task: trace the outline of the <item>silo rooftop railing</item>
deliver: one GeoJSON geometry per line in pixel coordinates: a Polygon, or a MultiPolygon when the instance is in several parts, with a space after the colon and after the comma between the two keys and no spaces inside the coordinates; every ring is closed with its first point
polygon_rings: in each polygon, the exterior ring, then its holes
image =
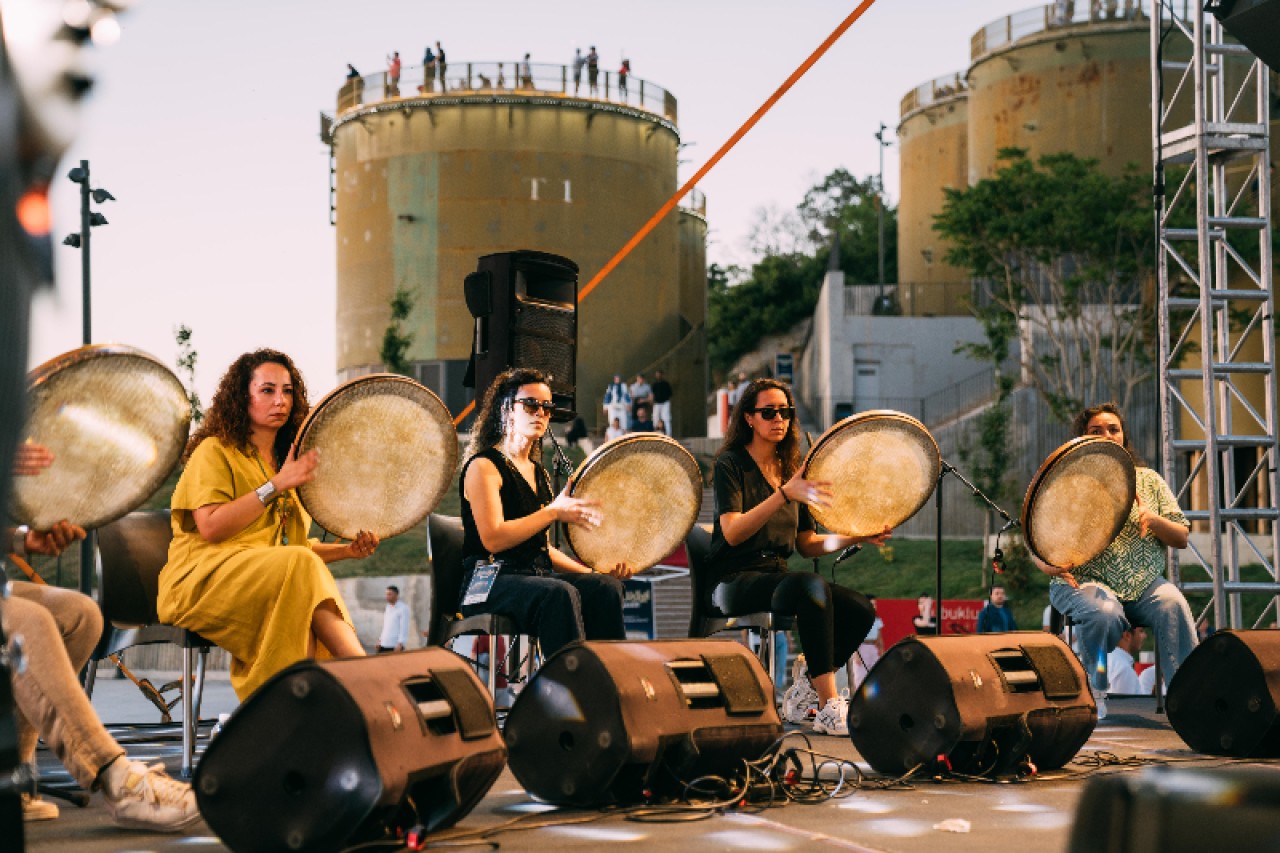
{"type": "Polygon", "coordinates": [[[957,73],[941,76],[915,87],[902,98],[899,117],[904,118],[909,114],[932,104],[967,92],[968,86],[963,74],[957,73]]]}
{"type": "MultiPolygon", "coordinates": [[[[1076,2],[1069,0],[1058,0],[1050,4],[1013,13],[988,24],[976,32],[971,39],[971,61],[975,63],[984,56],[1013,44],[1026,37],[1059,29],[1104,26],[1117,23],[1148,21],[1145,0],[1083,0],[1076,2]]],[[[1187,20],[1194,7],[1189,0],[1166,0],[1176,8],[1181,7],[1180,18],[1187,20]]]]}
{"type": "Polygon", "coordinates": [[[623,78],[618,72],[599,69],[594,87],[590,86],[588,69],[584,66],[575,82],[575,66],[514,62],[450,62],[444,67],[404,67],[398,82],[393,82],[385,71],[348,79],[338,92],[338,115],[362,105],[389,101],[478,96],[550,97],[598,101],[630,107],[664,117],[673,124],[678,123],[676,98],[665,89],[630,74],[623,78]]]}

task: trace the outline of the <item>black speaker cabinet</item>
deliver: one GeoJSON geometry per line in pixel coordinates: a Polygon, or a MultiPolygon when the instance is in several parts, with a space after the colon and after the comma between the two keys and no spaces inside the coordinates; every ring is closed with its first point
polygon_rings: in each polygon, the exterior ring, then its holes
{"type": "Polygon", "coordinates": [[[1221,22],[1224,29],[1243,44],[1272,70],[1280,71],[1280,0],[1218,0],[1218,2],[1209,4],[1209,8],[1221,22]]]}
{"type": "Polygon", "coordinates": [[[524,250],[486,255],[479,259],[477,272],[467,276],[463,286],[466,302],[475,322],[472,361],[465,384],[475,389],[480,398],[498,374],[510,367],[535,368],[547,374],[557,411],[552,419],[560,421],[572,420],[576,385],[577,302],[578,266],[567,258],[540,252],[524,250]]]}
{"type": "Polygon", "coordinates": [[[422,823],[430,831],[451,825],[465,816],[486,793],[504,768],[506,753],[487,692],[463,659],[444,649],[430,648],[406,653],[297,664],[276,675],[246,701],[211,742],[193,779],[200,811],[209,825],[232,851],[338,851],[359,842],[381,838],[388,829],[422,823]]]}
{"type": "Polygon", "coordinates": [[[907,637],[884,653],[852,698],[848,718],[850,736],[859,753],[879,773],[897,776],[921,764],[929,766],[943,756],[956,772],[1008,774],[1026,757],[1041,770],[1063,767],[1087,741],[1097,723],[1097,712],[1081,664],[1064,642],[1049,633],[1030,631],[980,635],[907,637]]]}
{"type": "Polygon", "coordinates": [[[1212,635],[1189,655],[1170,682],[1166,705],[1170,724],[1191,749],[1202,753],[1243,757],[1280,757],[1280,719],[1276,710],[1280,704],[1280,630],[1224,631],[1212,635]]]}
{"type": "Polygon", "coordinates": [[[559,805],[590,806],[641,801],[646,790],[658,797],[682,792],[682,782],[707,774],[734,775],[744,759],[757,759],[783,731],[774,703],[772,685],[761,663],[742,644],[729,640],[674,640],[647,642],[605,641],[571,645],[544,663],[516,701],[504,726],[511,768],[517,780],[535,797],[559,805]]]}
{"type": "Polygon", "coordinates": [[[1067,853],[1195,853],[1222,848],[1237,853],[1280,850],[1280,769],[1265,767],[1208,768],[1154,767],[1135,773],[1119,773],[1093,778],[1081,795],[1067,853]]]}

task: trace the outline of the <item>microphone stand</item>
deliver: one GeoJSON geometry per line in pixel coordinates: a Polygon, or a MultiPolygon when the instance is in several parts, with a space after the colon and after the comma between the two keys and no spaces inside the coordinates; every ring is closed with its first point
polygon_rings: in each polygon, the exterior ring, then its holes
{"type": "MultiPolygon", "coordinates": [[[[999,533],[1018,527],[1020,523],[1010,517],[1006,511],[995,503],[953,466],[941,459],[941,465],[935,489],[936,524],[935,543],[936,576],[935,581],[935,635],[941,636],[942,630],[942,533],[943,511],[943,486],[946,475],[951,474],[969,488],[973,496],[979,499],[1002,518],[1006,523],[999,533]]],[[[1000,558],[998,547],[996,559],[1000,558]]],[[[985,541],[983,547],[985,552],[985,541]]]]}
{"type": "MultiPolygon", "coordinates": [[[[546,434],[550,437],[554,448],[553,477],[553,483],[554,489],[553,498],[559,495],[562,487],[562,478],[571,475],[574,469],[561,447],[555,435],[551,424],[549,422],[546,434]]],[[[554,543],[556,548],[560,548],[561,540],[561,525],[559,521],[554,524],[554,543]]]]}

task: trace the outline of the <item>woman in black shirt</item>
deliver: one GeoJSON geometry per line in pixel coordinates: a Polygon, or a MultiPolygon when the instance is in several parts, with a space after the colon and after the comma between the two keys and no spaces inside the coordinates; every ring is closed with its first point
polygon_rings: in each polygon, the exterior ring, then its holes
{"type": "Polygon", "coordinates": [[[798,664],[783,703],[783,714],[790,722],[804,722],[816,702],[815,732],[846,735],[847,698],[836,694],[835,668],[852,655],[874,624],[874,609],[864,595],[827,582],[817,573],[788,573],[787,558],[796,549],[805,557],[814,557],[868,541],[881,544],[890,532],[862,538],[817,533],[807,506],[824,506],[831,499],[830,483],[803,479],[794,404],[789,386],[767,378],[749,383],[734,409],[714,473],[716,516],[707,568],[713,600],[709,603],[728,616],[766,610],[795,617],[807,665],[798,664]]]}
{"type": "Polygon", "coordinates": [[[537,370],[517,368],[500,373],[486,394],[477,417],[460,480],[464,544],[464,600],[477,564],[498,561],[502,567],[483,601],[458,606],[465,616],[492,612],[512,617],[522,630],[537,636],[547,656],[569,643],[581,639],[624,639],[621,580],[633,573],[627,564],[619,564],[608,574],[598,573],[550,545],[548,532],[554,521],[598,526],[604,518],[596,502],[574,498],[564,493],[552,499],[549,477],[542,465],[541,445],[554,407],[547,378],[537,370]]]}

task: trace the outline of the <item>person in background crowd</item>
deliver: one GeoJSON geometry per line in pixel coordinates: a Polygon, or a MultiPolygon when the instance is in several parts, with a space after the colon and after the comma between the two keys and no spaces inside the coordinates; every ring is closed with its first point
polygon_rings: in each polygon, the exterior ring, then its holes
{"type": "Polygon", "coordinates": [[[649,417],[648,409],[641,405],[637,410],[636,418],[631,425],[630,432],[654,432],[654,423],[649,417]]]}
{"type": "Polygon", "coordinates": [[[1109,691],[1119,694],[1130,695],[1150,695],[1154,689],[1155,667],[1147,667],[1140,675],[1136,671],[1135,666],[1147,636],[1145,628],[1139,626],[1126,629],[1122,634],[1117,646],[1108,654],[1108,671],[1110,682],[1109,691]]]}
{"type": "Polygon", "coordinates": [[[655,425],[662,424],[660,431],[669,436],[671,435],[671,402],[673,395],[673,388],[661,369],[654,372],[654,380],[651,385],[651,393],[653,404],[653,414],[655,425]]]}
{"type": "Polygon", "coordinates": [[[599,57],[595,46],[591,46],[586,60],[588,73],[589,93],[592,96],[598,96],[598,69],[599,57]]]}
{"type": "Polygon", "coordinates": [[[624,432],[629,424],[631,413],[631,399],[629,391],[620,374],[614,374],[612,382],[607,386],[603,401],[604,414],[610,422],[618,420],[624,432]]]}
{"type": "Polygon", "coordinates": [[[620,418],[614,418],[605,433],[605,438],[606,442],[620,438],[626,434],[626,429],[622,427],[620,418]]]}
{"type": "Polygon", "coordinates": [[[1018,630],[1015,618],[1010,608],[1006,606],[1006,589],[1001,585],[992,585],[988,602],[984,606],[978,616],[976,629],[977,633],[1005,632],[1018,630]]]}
{"type": "Polygon", "coordinates": [[[406,603],[400,599],[400,591],[397,586],[391,585],[386,588],[385,596],[387,604],[383,617],[383,626],[378,645],[376,650],[378,654],[404,651],[408,641],[409,632],[410,612],[406,603]]]}
{"type": "MultiPolygon", "coordinates": [[[[878,661],[883,652],[883,642],[881,635],[884,625],[883,619],[877,615],[871,629],[863,641],[853,659],[853,672],[854,678],[851,688],[856,689],[862,682],[878,661]]],[[[867,597],[873,608],[877,597],[868,593],[867,597]]]]}
{"type": "Polygon", "coordinates": [[[918,614],[911,620],[918,634],[934,634],[937,626],[937,617],[934,600],[931,594],[923,591],[918,597],[918,614]]]}
{"type": "Polygon", "coordinates": [[[625,58],[618,73],[618,82],[619,92],[621,99],[625,100],[628,94],[628,79],[631,73],[630,62],[625,58]]]}
{"type": "Polygon", "coordinates": [[[587,60],[583,55],[580,48],[575,48],[575,56],[572,62],[574,87],[574,95],[577,96],[579,92],[583,67],[585,66],[587,60]]]}
{"type": "Polygon", "coordinates": [[[396,50],[392,55],[388,57],[388,81],[387,94],[390,96],[399,96],[399,84],[402,65],[399,53],[396,50]]]}
{"type": "Polygon", "coordinates": [[[642,374],[638,373],[628,389],[631,400],[631,413],[633,418],[637,417],[641,405],[650,409],[652,401],[652,390],[642,374]]]}

